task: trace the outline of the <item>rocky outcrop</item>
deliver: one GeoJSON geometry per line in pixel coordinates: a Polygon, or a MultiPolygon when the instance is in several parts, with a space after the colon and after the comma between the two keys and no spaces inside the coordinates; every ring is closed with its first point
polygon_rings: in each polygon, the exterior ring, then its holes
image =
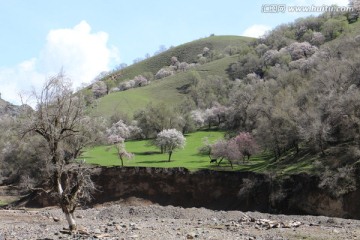
{"type": "Polygon", "coordinates": [[[0,117],[3,116],[19,116],[22,111],[26,111],[30,109],[31,111],[31,107],[27,105],[18,106],[10,103],[0,98],[0,117]]]}
{"type": "MultiPolygon", "coordinates": [[[[93,179],[97,186],[92,204],[102,203],[132,197],[139,197],[163,205],[170,205],[186,207],[203,207],[215,210],[230,210],[257,211],[273,213],[323,215],[335,217],[343,217],[360,219],[360,209],[358,205],[358,200],[360,196],[360,191],[353,192],[338,198],[333,197],[322,189],[318,188],[319,178],[305,174],[300,174],[277,178],[268,175],[251,172],[225,172],[205,170],[194,172],[181,168],[153,168],[131,167],[95,167],[93,173],[93,179]]],[[[45,206],[51,202],[42,196],[31,202],[32,205],[45,206]]]]}

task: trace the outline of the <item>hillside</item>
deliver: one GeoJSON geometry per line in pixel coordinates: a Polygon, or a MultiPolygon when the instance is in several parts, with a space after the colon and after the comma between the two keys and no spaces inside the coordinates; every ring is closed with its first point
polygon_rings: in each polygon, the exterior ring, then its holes
{"type": "Polygon", "coordinates": [[[96,107],[92,110],[92,114],[96,116],[102,116],[109,117],[115,112],[121,112],[132,116],[134,112],[145,107],[149,102],[156,103],[165,102],[173,106],[181,102],[186,96],[181,90],[182,89],[190,84],[192,75],[194,71],[199,73],[202,78],[206,78],[206,76],[215,75],[225,78],[228,78],[226,71],[230,64],[235,63],[240,55],[233,55],[207,63],[189,71],[183,72],[158,80],[154,80],[150,85],[143,87],[130,89],[126,91],[112,93],[100,98],[97,102],[96,107]]]}
{"type": "MultiPolygon", "coordinates": [[[[193,111],[201,117],[192,121],[202,121],[200,127],[206,128],[207,124],[227,131],[230,137],[242,132],[248,132],[252,134],[262,150],[266,151],[274,158],[266,171],[273,170],[280,174],[300,171],[320,173],[324,181],[324,189],[333,183],[347,177],[352,178],[357,167],[359,158],[359,129],[360,124],[359,107],[359,67],[360,21],[347,21],[346,15],[338,14],[324,14],[318,17],[310,17],[277,27],[264,38],[253,42],[245,51],[197,66],[190,71],[182,72],[159,80],[155,80],[148,86],[110,94],[99,99],[97,106],[93,111],[94,115],[109,116],[116,112],[123,112],[131,115],[137,110],[144,107],[150,102],[158,103],[164,102],[171,106],[178,104],[186,97],[186,90],[191,83],[191,98],[197,106],[187,111],[193,111]],[[208,80],[209,75],[217,75],[223,78],[239,79],[235,81],[229,81],[228,87],[226,82],[217,81],[215,85],[208,80]],[[194,84],[191,79],[196,74],[202,79],[202,84],[194,84]],[[219,113],[211,116],[214,111],[219,113]]],[[[345,179],[351,188],[354,184],[351,179],[345,179]]],[[[173,124],[173,128],[179,127],[173,124]]]]}
{"type": "Polygon", "coordinates": [[[10,103],[0,98],[0,117],[4,115],[13,116],[15,116],[19,115],[22,108],[25,108],[25,106],[18,106],[10,103]]]}
{"type": "MultiPolygon", "coordinates": [[[[93,116],[102,116],[109,117],[115,112],[120,112],[128,114],[131,118],[134,112],[143,108],[150,102],[155,103],[165,102],[171,105],[175,105],[181,102],[185,96],[181,90],[190,85],[190,76],[195,70],[203,79],[210,75],[216,75],[225,78],[229,78],[226,70],[230,64],[237,62],[239,54],[231,55],[224,55],[221,59],[214,60],[184,72],[180,72],[174,75],[157,80],[153,80],[150,85],[143,87],[130,89],[126,91],[116,92],[106,95],[98,100],[92,110],[93,116]]],[[[201,39],[172,48],[162,53],[113,73],[109,76],[116,76],[116,83],[133,78],[138,75],[150,72],[154,75],[163,67],[171,64],[171,57],[176,56],[180,62],[192,63],[197,61],[197,55],[201,53],[205,47],[217,54],[224,54],[227,47],[231,47],[240,51],[239,49],[246,48],[248,43],[253,40],[252,38],[235,36],[212,36],[207,38],[201,39]]],[[[102,79],[102,81],[109,81],[109,77],[102,79]]]]}
{"type": "Polygon", "coordinates": [[[129,66],[124,69],[114,73],[114,74],[120,76],[116,78],[118,82],[123,80],[130,79],[145,72],[150,72],[154,74],[160,69],[165,66],[169,66],[171,57],[176,56],[180,62],[184,62],[191,63],[196,62],[198,54],[202,53],[203,49],[206,47],[214,51],[220,52],[224,52],[224,49],[229,46],[236,47],[242,47],[254,38],[235,36],[212,36],[210,37],[204,38],[187,43],[171,48],[166,51],[135,64],[129,66]]]}

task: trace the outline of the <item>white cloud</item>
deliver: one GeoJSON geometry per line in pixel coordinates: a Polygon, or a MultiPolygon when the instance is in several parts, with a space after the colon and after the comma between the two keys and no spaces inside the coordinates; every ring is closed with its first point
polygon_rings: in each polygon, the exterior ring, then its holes
{"type": "Polygon", "coordinates": [[[61,29],[51,30],[47,36],[45,45],[37,57],[22,62],[17,65],[10,68],[0,68],[0,90],[4,99],[20,105],[19,92],[27,91],[31,90],[31,85],[36,89],[41,87],[46,78],[57,73],[62,69],[73,81],[73,85],[74,89],[84,83],[88,83],[102,71],[108,71],[113,61],[119,62],[118,52],[116,48],[108,46],[108,34],[104,32],[100,32],[92,33],[90,25],[84,20],[74,27],[69,29],[61,29]]]}
{"type": "Polygon", "coordinates": [[[24,95],[32,91],[32,87],[37,88],[41,86],[45,79],[45,75],[36,71],[35,69],[36,61],[38,61],[34,58],[30,59],[31,60],[24,61],[13,67],[9,68],[0,68],[0,87],[1,97],[6,100],[16,104],[21,104],[20,94],[24,95]]]}
{"type": "Polygon", "coordinates": [[[263,36],[267,31],[271,30],[271,28],[270,26],[255,24],[246,29],[242,34],[244,36],[253,37],[257,38],[263,36]]]}

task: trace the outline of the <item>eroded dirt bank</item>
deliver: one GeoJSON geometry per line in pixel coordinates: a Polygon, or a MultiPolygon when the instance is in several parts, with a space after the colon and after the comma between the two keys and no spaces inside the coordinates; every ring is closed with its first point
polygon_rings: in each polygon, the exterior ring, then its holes
{"type": "MultiPolygon", "coordinates": [[[[360,190],[356,191],[337,198],[333,197],[327,192],[318,187],[319,181],[317,177],[302,174],[289,176],[278,179],[267,175],[250,172],[221,172],[205,170],[193,172],[180,168],[172,168],[168,169],[154,168],[110,167],[112,168],[96,167],[93,174],[93,179],[98,187],[98,191],[94,193],[94,199],[91,204],[103,203],[131,197],[138,197],[162,205],[169,205],[185,207],[202,207],[215,210],[231,210],[254,211],[287,214],[300,214],[323,215],[333,217],[360,219],[360,207],[358,199],[360,199],[360,190]]],[[[39,197],[34,201],[30,201],[26,206],[48,206],[49,202],[45,198],[39,197]]]]}
{"type": "MultiPolygon", "coordinates": [[[[93,171],[93,179],[99,189],[94,194],[93,204],[103,203],[131,197],[138,197],[162,205],[169,205],[187,207],[202,207],[217,210],[228,210],[257,211],[273,213],[322,215],[336,217],[360,219],[360,205],[358,201],[360,194],[359,190],[353,192],[337,198],[333,197],[327,192],[318,187],[319,181],[317,177],[304,174],[294,175],[281,178],[276,178],[269,175],[246,172],[221,172],[205,170],[194,172],[181,168],[150,168],[114,167],[108,168],[96,167],[93,171]]],[[[51,205],[45,197],[37,197],[34,201],[27,202],[27,206],[37,206],[42,207],[51,205]]]]}

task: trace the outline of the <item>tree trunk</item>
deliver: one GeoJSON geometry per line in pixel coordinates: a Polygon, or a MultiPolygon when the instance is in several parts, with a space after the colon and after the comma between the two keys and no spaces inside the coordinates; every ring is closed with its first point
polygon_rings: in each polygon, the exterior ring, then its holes
{"type": "Polygon", "coordinates": [[[170,162],[171,161],[172,151],[169,151],[169,155],[168,162],[170,162]]]}
{"type": "Polygon", "coordinates": [[[233,166],[232,161],[229,160],[229,162],[231,166],[231,167],[233,170],[233,166]]]}
{"type": "MultiPolygon", "coordinates": [[[[57,181],[57,187],[58,193],[60,197],[60,204],[61,208],[65,215],[67,221],[69,225],[69,229],[70,231],[74,231],[78,228],[77,227],[73,213],[74,212],[70,212],[68,206],[66,206],[66,204],[63,200],[63,193],[64,193],[60,178],[58,178],[57,181]]],[[[55,172],[58,173],[57,171],[55,172]]],[[[60,174],[56,174],[58,175],[60,174]]]]}
{"type": "Polygon", "coordinates": [[[223,158],[221,158],[218,163],[218,166],[220,166],[221,161],[222,163],[223,158]]]}
{"type": "Polygon", "coordinates": [[[119,157],[121,161],[121,166],[124,167],[122,155],[121,157],[121,154],[119,154],[119,157]]]}
{"type": "Polygon", "coordinates": [[[65,212],[65,216],[69,226],[69,230],[71,231],[75,231],[77,230],[77,226],[75,220],[74,214],[72,213],[67,212],[66,214],[65,212]]]}

